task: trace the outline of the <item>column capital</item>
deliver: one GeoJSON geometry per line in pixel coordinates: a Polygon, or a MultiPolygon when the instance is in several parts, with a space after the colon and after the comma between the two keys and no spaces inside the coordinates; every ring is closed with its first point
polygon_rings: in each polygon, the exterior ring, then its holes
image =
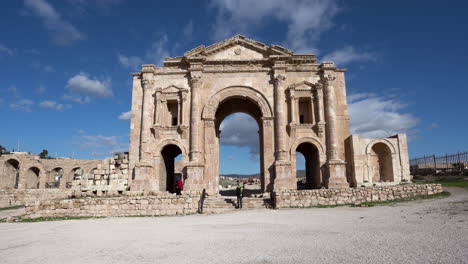
{"type": "Polygon", "coordinates": [[[286,76],[282,74],[278,74],[280,73],[274,75],[274,80],[276,85],[280,85],[286,80],[286,76]]]}
{"type": "Polygon", "coordinates": [[[191,74],[190,80],[192,87],[197,86],[198,86],[201,81],[202,77],[200,73],[200,76],[199,74],[193,75],[191,74]]]}
{"type": "Polygon", "coordinates": [[[153,80],[144,79],[140,82],[142,82],[142,88],[145,90],[150,89],[155,83],[155,81],[153,80]]]}
{"type": "Polygon", "coordinates": [[[330,74],[327,75],[322,77],[321,81],[324,86],[328,87],[333,85],[333,81],[337,78],[336,77],[330,74]]]}

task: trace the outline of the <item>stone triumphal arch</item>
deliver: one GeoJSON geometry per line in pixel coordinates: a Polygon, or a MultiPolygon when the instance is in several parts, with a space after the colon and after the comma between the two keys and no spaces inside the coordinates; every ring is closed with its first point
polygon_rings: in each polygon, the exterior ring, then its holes
{"type": "Polygon", "coordinates": [[[318,62],[315,55],[299,54],[278,45],[268,45],[239,35],[207,47],[201,45],[179,57],[165,58],[163,68],[144,64],[141,71],[133,74],[133,87],[129,158],[130,190],[159,191],[169,191],[176,172],[184,179],[185,192],[206,190],[210,194],[218,193],[219,167],[219,127],[224,118],[235,112],[246,113],[256,120],[259,128],[262,191],[298,189],[295,167],[296,153],[301,152],[306,159],[307,188],[343,188],[366,185],[378,185],[397,184],[403,181],[409,181],[409,171],[406,137],[403,133],[385,139],[369,139],[350,134],[345,82],[345,70],[337,68],[333,62],[318,62]],[[183,156],[177,163],[172,159],[177,155],[183,156]]]}

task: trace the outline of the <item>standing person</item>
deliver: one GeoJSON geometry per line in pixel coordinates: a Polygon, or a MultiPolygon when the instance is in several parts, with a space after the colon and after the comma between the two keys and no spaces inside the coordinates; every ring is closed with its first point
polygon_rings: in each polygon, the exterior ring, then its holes
{"type": "Polygon", "coordinates": [[[243,190],[243,186],[238,179],[237,184],[236,190],[237,202],[238,208],[241,209],[242,207],[242,202],[243,190]]]}
{"type": "Polygon", "coordinates": [[[183,183],[181,179],[182,178],[178,178],[178,180],[176,182],[176,193],[177,195],[181,195],[181,191],[183,190],[183,183]]]}

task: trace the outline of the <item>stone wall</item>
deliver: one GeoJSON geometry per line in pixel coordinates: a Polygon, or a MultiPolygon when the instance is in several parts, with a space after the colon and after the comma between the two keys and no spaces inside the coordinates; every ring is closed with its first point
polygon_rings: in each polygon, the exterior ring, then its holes
{"type": "Polygon", "coordinates": [[[428,195],[439,193],[443,191],[441,184],[426,184],[422,185],[402,185],[379,187],[365,187],[341,189],[335,189],[295,190],[276,192],[276,208],[301,207],[307,207],[321,205],[360,204],[358,203],[377,201],[387,201],[404,198],[428,195]]]}
{"type": "Polygon", "coordinates": [[[161,193],[157,196],[124,196],[105,198],[91,198],[69,199],[40,201],[32,202],[26,206],[26,214],[23,218],[52,217],[62,217],[67,216],[71,217],[90,216],[98,217],[105,216],[134,216],[157,215],[184,215],[196,213],[198,209],[199,195],[189,195],[187,194],[179,196],[161,193]]]}
{"type": "Polygon", "coordinates": [[[66,198],[71,195],[71,191],[67,190],[53,189],[33,189],[29,190],[0,190],[0,207],[6,207],[18,205],[24,205],[24,204],[36,201],[53,199],[66,198]]]}
{"type": "Polygon", "coordinates": [[[75,195],[80,195],[80,193],[84,193],[87,195],[93,194],[98,196],[103,195],[113,195],[122,193],[128,189],[129,165],[128,154],[118,154],[116,155],[105,159],[100,162],[95,169],[79,178],[73,180],[72,188],[75,192],[75,195]]]}

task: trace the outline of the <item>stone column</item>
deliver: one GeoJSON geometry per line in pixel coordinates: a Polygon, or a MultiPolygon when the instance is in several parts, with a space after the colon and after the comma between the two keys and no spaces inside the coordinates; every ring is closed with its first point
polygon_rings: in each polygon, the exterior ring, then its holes
{"type": "Polygon", "coordinates": [[[151,96],[151,89],[154,82],[155,81],[146,79],[142,81],[143,94],[142,111],[141,117],[140,148],[140,161],[145,163],[149,163],[151,159],[150,146],[150,130],[152,123],[150,111],[151,96]]]}
{"type": "Polygon", "coordinates": [[[329,171],[328,186],[330,188],[343,188],[350,187],[346,180],[346,173],[345,162],[340,159],[337,154],[337,137],[336,114],[336,97],[333,85],[335,78],[333,75],[329,74],[323,77],[322,81],[324,85],[326,94],[325,96],[326,102],[326,131],[327,143],[328,173],[329,171]]]}
{"type": "Polygon", "coordinates": [[[285,95],[284,94],[284,82],[286,78],[285,76],[280,74],[276,74],[275,77],[275,127],[276,151],[275,156],[276,154],[276,160],[281,160],[283,161],[287,159],[287,154],[285,146],[286,145],[285,138],[286,134],[285,132],[286,124],[285,120],[286,114],[284,110],[285,95]]]}
{"type": "Polygon", "coordinates": [[[190,132],[190,161],[196,162],[200,161],[201,155],[199,144],[200,138],[200,121],[201,117],[200,112],[199,92],[201,81],[201,72],[191,72],[191,109],[190,132]]]}
{"type": "Polygon", "coordinates": [[[310,112],[311,116],[311,123],[314,124],[315,122],[315,117],[314,104],[315,106],[314,101],[314,97],[312,94],[310,98],[311,106],[310,112]]]}
{"type": "Polygon", "coordinates": [[[317,99],[318,105],[318,116],[317,120],[318,136],[323,139],[325,127],[324,117],[323,110],[324,112],[323,95],[323,85],[320,83],[319,82],[316,86],[317,99]]]}
{"type": "Polygon", "coordinates": [[[161,109],[160,99],[161,95],[161,91],[158,89],[155,94],[154,101],[154,106],[155,104],[154,111],[154,121],[153,121],[155,126],[159,126],[160,122],[159,117],[161,111],[160,107],[161,109]]]}
{"type": "Polygon", "coordinates": [[[151,107],[152,97],[151,93],[154,82],[152,73],[144,73],[143,76],[142,87],[143,91],[142,96],[141,121],[140,142],[140,154],[139,161],[135,164],[134,175],[135,177],[131,184],[131,189],[135,191],[158,191],[159,189],[158,183],[153,178],[153,170],[151,146],[151,136],[152,116],[155,112],[150,111],[151,107]]]}
{"type": "Polygon", "coordinates": [[[200,145],[200,126],[201,122],[200,101],[200,91],[202,71],[198,70],[199,68],[203,69],[201,65],[196,65],[197,70],[190,71],[191,95],[191,105],[190,128],[190,154],[189,152],[190,163],[185,167],[186,181],[184,190],[189,192],[192,191],[202,191],[206,186],[204,179],[204,165],[202,161],[200,145]]]}
{"type": "Polygon", "coordinates": [[[177,126],[181,125],[181,101],[178,97],[177,102],[178,107],[177,110],[178,108],[177,117],[177,124],[176,124],[177,126]]]}
{"type": "Polygon", "coordinates": [[[292,176],[291,170],[291,166],[286,148],[286,112],[284,111],[285,95],[284,83],[286,78],[284,67],[275,67],[274,91],[275,93],[275,143],[275,175],[274,190],[289,189],[296,189],[297,186],[295,180],[292,176]]]}

